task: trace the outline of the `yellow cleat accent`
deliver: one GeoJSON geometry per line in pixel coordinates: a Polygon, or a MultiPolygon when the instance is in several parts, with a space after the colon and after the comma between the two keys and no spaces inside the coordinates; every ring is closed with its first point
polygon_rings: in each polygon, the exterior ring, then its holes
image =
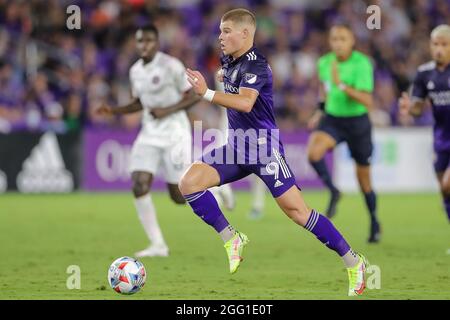
{"type": "Polygon", "coordinates": [[[236,230],[236,234],[230,240],[226,242],[224,246],[226,250],[228,257],[229,261],[230,273],[232,274],[236,272],[240,264],[243,259],[242,254],[244,246],[249,242],[248,237],[244,234],[237,231],[236,230]]]}
{"type": "Polygon", "coordinates": [[[349,281],[349,285],[348,296],[355,296],[362,295],[366,287],[365,278],[366,269],[369,265],[368,261],[363,255],[359,254],[360,259],[357,265],[351,268],[347,268],[348,275],[349,281]]]}

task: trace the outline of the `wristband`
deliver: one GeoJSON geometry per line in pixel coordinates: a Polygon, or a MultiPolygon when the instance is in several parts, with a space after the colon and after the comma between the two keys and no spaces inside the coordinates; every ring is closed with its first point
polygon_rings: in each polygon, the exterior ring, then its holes
{"type": "Polygon", "coordinates": [[[210,102],[212,102],[213,99],[215,94],[215,91],[211,90],[212,89],[207,89],[204,95],[203,96],[204,99],[210,102]]]}

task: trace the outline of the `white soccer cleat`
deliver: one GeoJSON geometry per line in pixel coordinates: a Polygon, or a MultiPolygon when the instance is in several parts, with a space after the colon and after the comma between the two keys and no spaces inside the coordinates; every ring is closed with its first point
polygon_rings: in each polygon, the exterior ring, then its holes
{"type": "Polygon", "coordinates": [[[148,257],[168,257],[169,255],[169,249],[167,246],[163,245],[152,245],[147,248],[141,251],[135,253],[135,257],[137,258],[148,257]]]}

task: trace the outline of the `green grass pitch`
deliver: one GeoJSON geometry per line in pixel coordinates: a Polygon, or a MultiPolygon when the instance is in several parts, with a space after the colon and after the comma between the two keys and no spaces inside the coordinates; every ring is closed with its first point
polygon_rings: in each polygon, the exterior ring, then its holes
{"type": "MultiPolygon", "coordinates": [[[[213,230],[192,213],[188,206],[178,206],[170,202],[168,195],[159,192],[153,195],[161,227],[171,250],[170,258],[142,258],[148,273],[147,282],[141,292],[131,296],[121,296],[110,288],[107,281],[107,270],[112,261],[121,256],[130,255],[148,245],[134,208],[130,193],[49,195],[22,195],[13,193],[0,196],[0,299],[275,299],[347,299],[347,277],[343,264],[336,254],[325,247],[309,233],[293,223],[277,208],[275,202],[267,195],[266,216],[260,221],[247,220],[250,198],[248,193],[237,193],[237,206],[234,212],[226,212],[226,216],[234,226],[248,235],[251,242],[244,251],[245,259],[236,275],[228,274],[228,264],[222,242],[213,230]],[[68,278],[67,267],[71,265],[78,265],[81,270],[81,290],[67,290],[66,283],[68,278]]],[[[450,239],[449,224],[444,214],[439,194],[379,195],[379,213],[383,229],[382,242],[378,245],[367,245],[368,217],[361,195],[348,195],[343,196],[334,222],[355,249],[365,254],[371,263],[381,267],[381,289],[367,290],[365,295],[356,299],[450,299],[450,239]]],[[[321,192],[308,192],[303,195],[310,206],[323,210],[328,196],[321,192]]]]}

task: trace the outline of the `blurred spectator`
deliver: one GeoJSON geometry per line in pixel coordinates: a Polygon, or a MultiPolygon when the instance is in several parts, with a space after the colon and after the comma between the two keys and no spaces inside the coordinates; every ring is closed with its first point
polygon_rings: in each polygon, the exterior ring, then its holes
{"type": "MultiPolygon", "coordinates": [[[[186,65],[203,71],[212,86],[214,73],[219,66],[220,51],[218,45],[220,15],[232,7],[244,6],[253,10],[257,17],[258,28],[256,43],[268,58],[273,70],[276,114],[281,128],[292,129],[304,127],[317,102],[317,87],[316,64],[317,58],[328,51],[328,28],[338,21],[350,24],[358,37],[357,49],[373,57],[376,73],[375,104],[371,117],[376,126],[405,125],[427,125],[431,124],[430,109],[421,119],[399,118],[397,114],[397,98],[403,90],[407,90],[418,65],[430,59],[428,51],[429,33],[435,25],[450,22],[450,2],[445,0],[424,1],[390,0],[321,1],[307,0],[226,0],[152,1],[136,0],[16,1],[0,1],[0,118],[0,132],[25,129],[38,130],[78,131],[84,126],[116,125],[131,129],[139,125],[139,115],[105,119],[92,112],[102,102],[117,104],[126,102],[130,98],[128,72],[130,66],[137,60],[134,41],[135,28],[151,20],[159,27],[161,49],[181,59],[186,65]],[[82,30],[66,30],[66,8],[70,3],[81,7],[82,30]],[[382,30],[366,29],[367,5],[378,4],[382,12],[382,30]]],[[[189,112],[192,120],[204,119],[206,126],[217,126],[218,111],[203,101],[189,112]]]]}

